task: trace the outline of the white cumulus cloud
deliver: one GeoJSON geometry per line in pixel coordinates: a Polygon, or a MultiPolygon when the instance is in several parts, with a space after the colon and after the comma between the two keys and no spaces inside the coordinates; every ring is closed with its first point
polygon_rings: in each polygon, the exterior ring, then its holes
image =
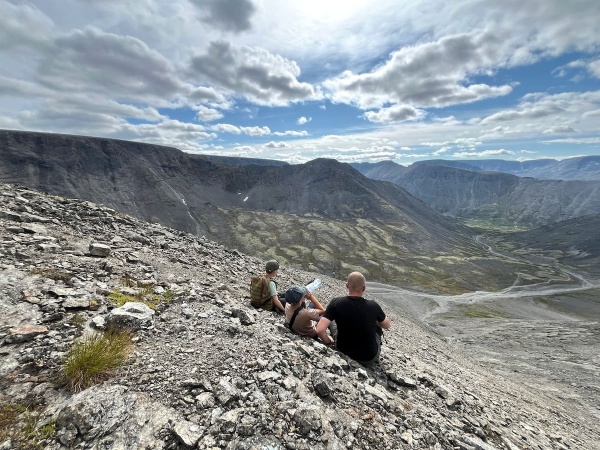
{"type": "Polygon", "coordinates": [[[512,150],[500,149],[495,150],[486,150],[478,152],[472,152],[466,151],[453,153],[452,156],[456,158],[484,157],[494,156],[509,155],[513,155],[516,153],[512,150]]]}

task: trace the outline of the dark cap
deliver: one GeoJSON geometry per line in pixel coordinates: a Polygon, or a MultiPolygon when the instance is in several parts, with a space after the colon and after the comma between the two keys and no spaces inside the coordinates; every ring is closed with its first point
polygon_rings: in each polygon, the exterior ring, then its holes
{"type": "Polygon", "coordinates": [[[266,262],[265,268],[267,273],[270,273],[274,271],[279,269],[279,265],[278,261],[274,260],[270,260],[266,262]]]}
{"type": "Polygon", "coordinates": [[[286,303],[296,304],[308,293],[307,289],[303,286],[293,286],[286,291],[285,296],[286,303]]]}

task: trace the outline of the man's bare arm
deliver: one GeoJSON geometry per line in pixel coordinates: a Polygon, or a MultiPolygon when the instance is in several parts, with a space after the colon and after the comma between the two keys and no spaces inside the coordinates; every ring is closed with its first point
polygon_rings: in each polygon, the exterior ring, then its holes
{"type": "Polygon", "coordinates": [[[333,338],[332,338],[327,334],[327,330],[329,325],[331,322],[329,319],[322,317],[321,318],[317,324],[316,330],[318,335],[322,342],[326,344],[330,344],[334,342],[333,338]]]}
{"type": "Polygon", "coordinates": [[[328,327],[331,322],[330,320],[324,317],[321,317],[321,318],[317,324],[316,329],[317,333],[319,334],[327,330],[328,327]]]}
{"type": "Polygon", "coordinates": [[[307,296],[307,297],[313,304],[315,309],[319,311],[319,315],[322,315],[325,311],[325,309],[316,298],[312,293],[308,293],[307,296]]]}
{"type": "Polygon", "coordinates": [[[388,317],[387,317],[381,322],[377,322],[377,325],[381,327],[383,329],[388,329],[391,327],[391,323],[388,317]]]}
{"type": "Polygon", "coordinates": [[[285,311],[285,310],[279,299],[277,295],[273,296],[271,298],[275,307],[281,311],[285,311]]]}

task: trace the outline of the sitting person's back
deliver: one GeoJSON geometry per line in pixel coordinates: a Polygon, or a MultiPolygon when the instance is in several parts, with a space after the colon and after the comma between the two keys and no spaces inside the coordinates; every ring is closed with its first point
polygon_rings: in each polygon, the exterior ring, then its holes
{"type": "Polygon", "coordinates": [[[379,347],[377,340],[377,322],[381,322],[385,317],[379,305],[371,300],[367,300],[360,296],[350,296],[334,298],[329,305],[327,318],[334,319],[338,330],[336,347],[341,351],[357,361],[369,361],[377,354],[379,347]]]}
{"type": "Polygon", "coordinates": [[[278,297],[277,290],[277,284],[273,279],[278,275],[279,263],[275,260],[270,260],[266,262],[265,269],[266,274],[253,276],[251,279],[250,290],[251,305],[256,308],[262,308],[270,311],[275,310],[284,311],[284,308],[278,297]]]}
{"type": "MultiPolygon", "coordinates": [[[[287,326],[293,331],[303,336],[317,337],[316,325],[320,319],[325,310],[315,296],[302,286],[294,286],[286,291],[285,298],[286,302],[285,311],[285,321],[287,326]],[[307,298],[311,303],[309,307],[304,306],[307,298]]],[[[323,342],[329,344],[334,341],[328,336],[323,342]]]]}
{"type": "Polygon", "coordinates": [[[374,301],[365,299],[361,296],[366,288],[366,282],[364,276],[356,271],[349,275],[346,286],[349,292],[348,296],[333,299],[329,304],[321,320],[317,326],[317,331],[320,337],[331,321],[335,321],[337,325],[336,347],[341,351],[353,359],[364,364],[368,364],[379,361],[379,357],[381,342],[381,330],[390,328],[390,322],[380,306],[374,301]]]}

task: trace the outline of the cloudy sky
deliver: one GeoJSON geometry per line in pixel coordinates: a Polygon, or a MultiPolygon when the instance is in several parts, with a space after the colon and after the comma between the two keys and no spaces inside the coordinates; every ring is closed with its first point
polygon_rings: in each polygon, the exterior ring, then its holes
{"type": "Polygon", "coordinates": [[[334,158],[344,162],[392,160],[404,164],[423,159],[538,159],[600,154],[600,0],[342,0],[0,0],[0,128],[119,138],[171,146],[190,152],[278,159],[298,164],[318,157],[334,158]]]}

